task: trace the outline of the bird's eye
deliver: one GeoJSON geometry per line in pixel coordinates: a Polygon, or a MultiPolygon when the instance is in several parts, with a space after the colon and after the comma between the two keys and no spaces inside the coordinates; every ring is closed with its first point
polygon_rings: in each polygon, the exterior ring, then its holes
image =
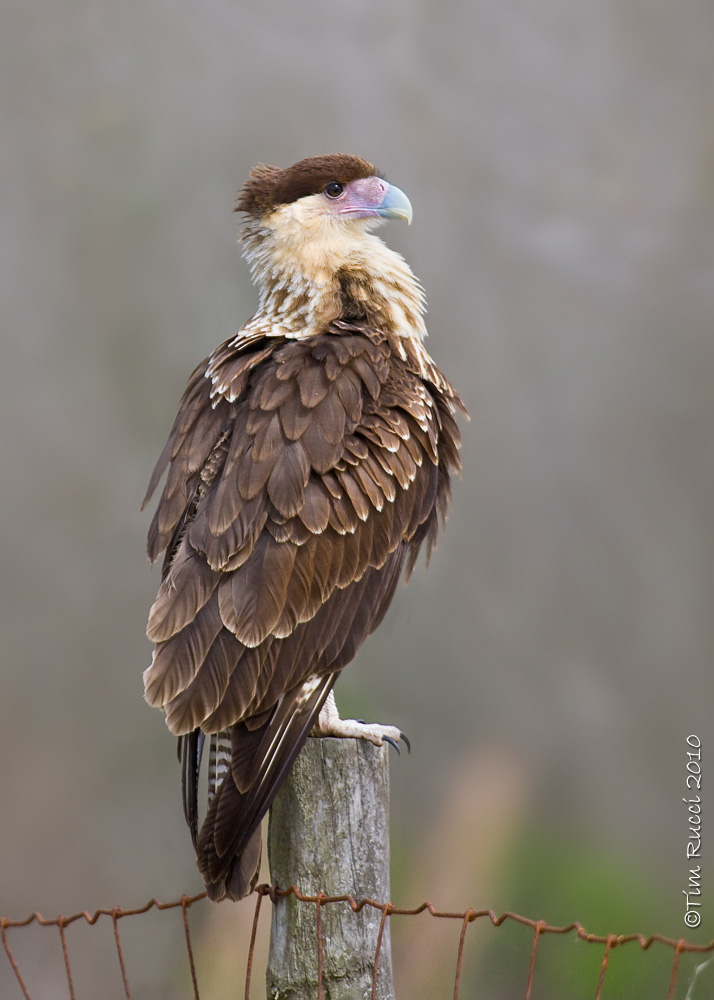
{"type": "Polygon", "coordinates": [[[338,182],[329,182],[325,188],[325,193],[329,198],[336,199],[344,192],[344,186],[338,182]]]}

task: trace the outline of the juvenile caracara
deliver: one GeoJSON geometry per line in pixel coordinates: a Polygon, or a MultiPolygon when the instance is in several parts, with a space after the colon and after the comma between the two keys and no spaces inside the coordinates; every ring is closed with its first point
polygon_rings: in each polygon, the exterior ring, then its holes
{"type": "Polygon", "coordinates": [[[194,369],[168,440],[152,476],[145,504],[168,467],[168,477],[149,531],[148,552],[152,562],[165,549],[162,584],[150,614],[147,634],[157,647],[144,677],[146,701],[165,710],[168,728],[179,737],[184,809],[209,897],[240,899],[254,888],[260,860],[260,823],[309,733],[368,739],[377,746],[404,738],[397,728],[339,719],[332,692],[337,676],[384,617],[403,569],[410,573],[422,543],[431,551],[448,507],[450,473],[459,468],[459,437],[453,414],[463,404],[424,349],[423,293],[406,262],[369,231],[384,218],[412,219],[412,206],[403,192],[382,179],[371,164],[354,156],[337,154],[308,158],[284,170],[262,164],[252,171],[236,206],[246,217],[241,239],[261,296],[255,316],[194,369]],[[198,773],[205,736],[210,735],[207,814],[199,830],[198,773]]]}

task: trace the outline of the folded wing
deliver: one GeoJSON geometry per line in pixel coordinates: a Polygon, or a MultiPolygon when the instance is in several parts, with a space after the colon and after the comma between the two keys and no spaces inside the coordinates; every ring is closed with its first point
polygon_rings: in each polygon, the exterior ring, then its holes
{"type": "Polygon", "coordinates": [[[168,466],[167,480],[148,536],[151,559],[166,549],[163,582],[150,616],[148,635],[156,644],[153,662],[145,673],[146,699],[165,710],[169,727],[181,740],[185,811],[195,839],[199,863],[212,898],[239,897],[250,890],[259,858],[259,823],[304,742],[336,678],[386,612],[404,566],[410,570],[423,541],[430,550],[449,502],[449,474],[458,467],[458,432],[452,415],[460,401],[442,378],[432,383],[408,351],[385,335],[340,322],[331,332],[300,341],[229,342],[193,374],[149,489],[149,498],[168,466]],[[216,787],[199,833],[197,779],[202,742],[197,733],[230,733],[231,764],[216,787]]]}

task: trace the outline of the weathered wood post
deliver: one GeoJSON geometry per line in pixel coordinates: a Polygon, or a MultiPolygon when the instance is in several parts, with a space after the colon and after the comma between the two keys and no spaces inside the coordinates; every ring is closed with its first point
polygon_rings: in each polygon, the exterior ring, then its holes
{"type": "MultiPolygon", "coordinates": [[[[376,748],[365,740],[310,738],[271,808],[269,831],[269,858],[272,883],[283,889],[295,884],[304,895],[351,895],[357,902],[365,896],[384,903],[390,900],[389,863],[389,792],[388,747],[376,748]]],[[[374,958],[383,912],[368,905],[355,914],[347,901],[320,906],[322,949],[322,991],[324,1000],[359,1000],[371,998],[374,958]]],[[[270,1000],[316,1000],[318,975],[316,905],[300,902],[293,896],[279,897],[273,907],[270,952],[267,976],[267,995],[270,1000]]],[[[380,948],[376,1000],[393,1000],[390,939],[387,919],[380,948]]]]}

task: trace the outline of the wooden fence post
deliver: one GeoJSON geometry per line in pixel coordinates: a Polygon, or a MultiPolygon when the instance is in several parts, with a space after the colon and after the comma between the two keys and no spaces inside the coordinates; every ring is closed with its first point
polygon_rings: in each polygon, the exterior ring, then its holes
{"type": "MultiPolygon", "coordinates": [[[[269,831],[269,858],[272,883],[283,889],[295,884],[304,895],[351,895],[357,902],[365,896],[384,903],[390,900],[389,865],[389,780],[387,747],[377,748],[362,739],[309,738],[271,808],[269,831]]],[[[372,996],[373,968],[382,912],[368,905],[355,914],[347,902],[325,904],[320,907],[322,950],[322,993],[324,1000],[369,1000],[372,996]]],[[[297,901],[293,895],[278,898],[273,908],[266,995],[273,1000],[316,1000],[318,975],[316,905],[297,901]]],[[[384,927],[379,957],[376,1000],[393,1000],[389,920],[384,927]]]]}

